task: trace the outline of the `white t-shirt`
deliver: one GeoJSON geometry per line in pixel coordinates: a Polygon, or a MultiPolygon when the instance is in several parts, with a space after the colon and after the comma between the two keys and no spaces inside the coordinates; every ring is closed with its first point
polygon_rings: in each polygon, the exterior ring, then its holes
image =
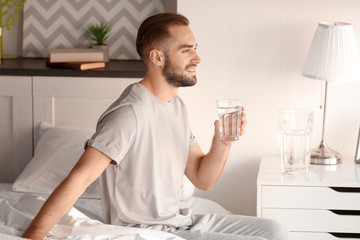
{"type": "Polygon", "coordinates": [[[111,105],[99,119],[96,132],[86,144],[92,146],[110,157],[117,164],[110,164],[100,178],[101,197],[104,215],[104,219],[106,223],[121,225],[160,225],[170,227],[178,227],[191,225],[191,209],[179,209],[179,193],[182,188],[184,173],[187,162],[189,150],[196,142],[190,128],[185,104],[177,95],[169,102],[164,102],[155,96],[139,83],[128,86],[118,100],[111,105]]]}

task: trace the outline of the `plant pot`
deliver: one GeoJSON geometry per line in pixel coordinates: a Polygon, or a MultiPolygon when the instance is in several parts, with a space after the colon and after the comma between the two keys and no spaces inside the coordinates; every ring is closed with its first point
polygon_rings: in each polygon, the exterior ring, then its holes
{"type": "Polygon", "coordinates": [[[107,45],[99,45],[95,44],[91,46],[93,47],[91,48],[95,48],[100,49],[103,51],[104,55],[104,61],[107,62],[109,61],[109,46],[107,45]]]}

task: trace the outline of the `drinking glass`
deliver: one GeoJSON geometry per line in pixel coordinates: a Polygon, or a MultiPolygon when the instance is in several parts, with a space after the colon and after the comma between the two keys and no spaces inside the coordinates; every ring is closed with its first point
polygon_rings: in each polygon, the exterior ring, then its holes
{"type": "Polygon", "coordinates": [[[217,101],[217,110],[219,118],[220,124],[220,138],[224,140],[230,141],[234,141],[239,140],[240,136],[241,115],[242,111],[242,101],[239,99],[220,99],[218,100],[217,101]]]}
{"type": "Polygon", "coordinates": [[[282,168],[283,172],[295,174],[300,173],[306,173],[310,164],[310,133],[312,132],[313,112],[312,110],[304,109],[286,109],[280,111],[280,119],[279,123],[280,133],[280,153],[282,161],[282,168]]]}

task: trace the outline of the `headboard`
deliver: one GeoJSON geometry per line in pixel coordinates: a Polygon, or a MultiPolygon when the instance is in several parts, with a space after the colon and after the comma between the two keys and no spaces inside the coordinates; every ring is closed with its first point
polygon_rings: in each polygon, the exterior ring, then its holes
{"type": "Polygon", "coordinates": [[[134,78],[94,78],[72,77],[62,77],[0,77],[0,84],[1,88],[0,95],[0,106],[7,106],[4,111],[0,119],[5,120],[2,125],[6,124],[11,128],[0,132],[0,144],[6,144],[1,148],[0,171],[0,182],[13,182],[32,158],[38,138],[39,122],[47,122],[55,126],[70,126],[82,128],[95,129],[98,118],[113,101],[117,99],[125,88],[131,83],[140,81],[140,79],[134,78]],[[5,147],[7,143],[9,147],[5,147]]]}
{"type": "Polygon", "coordinates": [[[33,111],[34,145],[35,147],[38,137],[38,127],[40,122],[44,121],[56,126],[70,126],[95,129],[97,121],[99,117],[113,101],[117,99],[125,88],[131,83],[141,80],[132,78],[102,78],[50,77],[33,77],[33,111]]]}

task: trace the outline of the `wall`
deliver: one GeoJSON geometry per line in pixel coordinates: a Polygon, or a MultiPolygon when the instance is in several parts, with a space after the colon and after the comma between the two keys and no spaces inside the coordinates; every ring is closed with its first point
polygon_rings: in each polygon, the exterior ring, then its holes
{"type": "Polygon", "coordinates": [[[94,24],[105,23],[111,27],[109,38],[104,40],[107,45],[109,49],[109,57],[112,59],[139,59],[135,45],[137,30],[143,20],[147,17],[164,11],[164,1],[162,0],[137,2],[139,1],[125,0],[120,1],[116,0],[106,1],[89,0],[80,2],[71,0],[51,1],[27,0],[24,7],[23,28],[23,47],[22,56],[27,57],[49,57],[48,48],[86,48],[97,42],[91,40],[92,36],[88,27],[94,24]]]}
{"type": "MultiPolygon", "coordinates": [[[[25,2],[24,10],[19,12],[19,20],[11,30],[3,29],[4,55],[8,57],[20,56],[31,57],[47,57],[48,53],[47,48],[66,47],[87,47],[91,45],[87,28],[91,23],[96,23],[102,20],[109,23],[112,27],[113,31],[109,37],[108,42],[112,59],[137,59],[139,58],[135,50],[135,40],[138,26],[144,18],[155,13],[167,10],[176,10],[176,0],[159,0],[138,2],[129,0],[116,1],[87,1],[84,4],[73,1],[47,1],[29,0],[25,2]],[[45,24],[43,19],[47,20],[45,24]]],[[[14,13],[15,3],[10,3],[11,9],[10,13],[14,13]]],[[[5,22],[9,13],[2,19],[5,22]]],[[[4,11],[9,10],[5,6],[4,11]]]]}
{"type": "MultiPolygon", "coordinates": [[[[194,88],[182,89],[180,93],[187,103],[193,131],[205,152],[209,149],[213,132],[213,123],[216,118],[215,100],[223,97],[244,99],[248,123],[246,133],[239,142],[233,144],[224,173],[215,187],[209,192],[197,191],[198,195],[214,199],[233,212],[243,214],[255,215],[256,207],[256,178],[261,155],[278,155],[277,132],[278,111],[283,108],[309,108],[315,110],[314,129],[311,139],[311,147],[317,147],[321,139],[322,113],[319,108],[321,85],[319,81],[302,77],[301,73],[318,21],[324,20],[349,22],[353,24],[357,42],[360,50],[360,0],[343,0],[229,0],[225,1],[213,0],[179,0],[178,11],[190,19],[190,26],[194,33],[198,43],[198,52],[203,61],[198,67],[198,83],[194,88]]],[[[360,82],[352,83],[329,82],[327,118],[325,137],[330,147],[340,152],[349,159],[353,161],[360,120],[360,82]]]]}

